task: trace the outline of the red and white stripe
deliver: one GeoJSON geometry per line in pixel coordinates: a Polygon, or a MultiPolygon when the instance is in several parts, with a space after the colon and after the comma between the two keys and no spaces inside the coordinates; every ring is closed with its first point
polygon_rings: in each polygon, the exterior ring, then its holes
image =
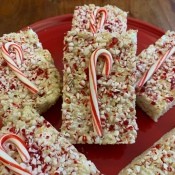
{"type": "Polygon", "coordinates": [[[111,56],[110,52],[104,49],[96,49],[92,54],[90,59],[89,70],[89,74],[90,92],[90,101],[91,109],[93,120],[94,129],[99,136],[102,136],[102,129],[100,116],[99,111],[97,93],[97,85],[96,70],[96,66],[97,60],[99,56],[104,56],[105,60],[105,64],[103,69],[102,74],[108,76],[110,73],[112,67],[113,61],[112,54],[111,56]]]}
{"type": "Polygon", "coordinates": [[[30,160],[30,156],[27,150],[24,142],[21,138],[14,134],[4,134],[0,139],[0,162],[1,162],[7,167],[11,170],[21,175],[32,175],[28,170],[20,166],[13,158],[9,156],[6,152],[5,144],[8,142],[9,142],[13,143],[16,147],[21,158],[24,162],[28,162],[30,160]]]}
{"type": "Polygon", "coordinates": [[[17,44],[12,42],[7,42],[9,43],[6,43],[1,47],[2,51],[2,55],[10,68],[12,69],[15,74],[23,83],[31,92],[35,94],[38,93],[39,90],[38,89],[26,76],[25,74],[20,71],[19,66],[23,65],[22,64],[23,59],[23,55],[22,48],[18,45],[17,44]],[[10,57],[9,50],[10,48],[14,50],[16,57],[16,64],[15,62],[11,56],[10,57]]]}
{"type": "Polygon", "coordinates": [[[141,78],[137,83],[137,86],[135,87],[139,88],[143,87],[143,86],[151,77],[160,67],[166,59],[171,58],[169,57],[173,55],[175,51],[175,47],[173,47],[170,49],[151,66],[150,69],[149,69],[145,72],[141,78]]]}
{"type": "Polygon", "coordinates": [[[92,33],[97,33],[103,26],[107,18],[107,10],[104,8],[98,8],[100,9],[96,10],[90,14],[90,29],[92,33]],[[101,19],[100,17],[97,22],[97,18],[98,14],[101,14],[101,19]]]}

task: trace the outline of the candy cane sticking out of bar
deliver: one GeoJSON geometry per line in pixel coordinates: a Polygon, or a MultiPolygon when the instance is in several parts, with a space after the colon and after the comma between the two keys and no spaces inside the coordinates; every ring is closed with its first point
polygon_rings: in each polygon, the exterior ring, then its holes
{"type": "Polygon", "coordinates": [[[20,46],[15,43],[11,42],[9,42],[2,45],[2,54],[9,67],[12,69],[15,74],[23,83],[31,92],[35,94],[38,93],[38,88],[27,78],[25,74],[20,71],[18,67],[21,66],[23,60],[23,56],[22,49],[20,46]],[[13,50],[14,49],[16,56],[16,64],[15,62],[11,57],[9,53],[9,50],[10,46],[13,50]]]}
{"type": "Polygon", "coordinates": [[[0,149],[4,149],[2,150],[6,151],[5,145],[8,141],[9,142],[13,143],[16,147],[18,151],[19,155],[20,153],[21,158],[24,162],[28,162],[30,159],[30,157],[25,145],[24,141],[21,138],[14,134],[7,134],[3,135],[0,139],[0,149]]]}
{"type": "Polygon", "coordinates": [[[108,76],[110,73],[112,67],[113,61],[112,54],[111,56],[110,52],[104,49],[96,49],[92,54],[90,59],[89,70],[89,74],[90,92],[90,101],[91,109],[93,120],[94,129],[99,136],[102,136],[102,129],[100,116],[99,111],[97,96],[97,87],[96,70],[96,66],[97,60],[99,56],[104,56],[105,60],[105,64],[103,69],[102,74],[108,76]]]}
{"type": "Polygon", "coordinates": [[[150,69],[149,69],[146,71],[138,82],[136,87],[139,88],[143,87],[143,86],[151,77],[160,67],[166,59],[170,59],[168,58],[173,55],[175,51],[175,47],[173,47],[170,49],[151,66],[150,69]]]}
{"type": "Polygon", "coordinates": [[[30,157],[25,145],[24,141],[21,138],[14,134],[4,134],[0,139],[0,162],[1,162],[11,170],[21,175],[32,175],[29,171],[22,167],[11,157],[6,153],[5,143],[10,142],[12,142],[16,147],[21,158],[24,162],[28,162],[30,159],[30,157]]]}
{"type": "Polygon", "coordinates": [[[104,8],[99,8],[99,9],[94,11],[94,13],[91,13],[90,16],[90,29],[92,33],[97,33],[103,26],[107,18],[107,10],[104,8]],[[98,24],[97,21],[97,15],[100,14],[101,14],[101,18],[98,20],[98,24]]]}

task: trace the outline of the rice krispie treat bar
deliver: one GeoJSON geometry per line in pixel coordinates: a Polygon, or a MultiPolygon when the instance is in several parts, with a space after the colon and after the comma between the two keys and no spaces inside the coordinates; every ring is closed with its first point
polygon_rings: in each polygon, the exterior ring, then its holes
{"type": "Polygon", "coordinates": [[[29,105],[36,109],[40,113],[46,111],[50,106],[54,104],[60,95],[60,76],[55,66],[52,58],[48,50],[43,49],[42,45],[39,41],[36,33],[32,29],[28,29],[25,31],[21,31],[18,33],[12,33],[3,35],[0,39],[0,107],[0,115],[3,115],[7,110],[11,110],[14,108],[22,108],[27,105],[29,105]]]}
{"type": "Polygon", "coordinates": [[[175,104],[175,73],[174,75],[175,69],[175,54],[174,56],[175,48],[175,32],[167,31],[161,38],[152,45],[150,45],[147,49],[143,50],[137,58],[137,75],[138,79],[137,88],[138,89],[137,94],[137,103],[154,121],[158,121],[159,117],[163,115],[167,111],[175,104]]]}
{"type": "Polygon", "coordinates": [[[106,144],[129,144],[134,143],[137,135],[137,130],[135,106],[135,90],[134,85],[136,82],[135,71],[136,69],[135,58],[137,42],[136,35],[136,31],[131,30],[120,35],[119,34],[106,32],[94,35],[88,32],[79,32],[71,30],[65,38],[64,62],[63,89],[62,120],[61,132],[71,143],[106,144]]]}
{"type": "Polygon", "coordinates": [[[115,6],[109,5],[107,5],[103,7],[96,6],[93,4],[89,4],[91,5],[77,6],[76,6],[74,11],[72,23],[72,30],[75,30],[86,31],[94,33],[107,31],[110,32],[114,32],[121,33],[126,31],[127,27],[127,12],[122,11],[122,10],[115,6]]]}
{"type": "Polygon", "coordinates": [[[159,175],[157,174],[164,175],[174,175],[175,169],[175,129],[172,129],[171,131],[166,134],[158,141],[152,146],[147,150],[139,156],[137,157],[127,166],[118,174],[120,175],[149,175],[147,174],[154,175],[159,175]]]}
{"type": "Polygon", "coordinates": [[[68,142],[54,127],[36,112],[33,108],[26,107],[22,110],[15,109],[8,117],[8,121],[7,119],[3,121],[4,126],[2,128],[0,132],[0,143],[1,147],[0,152],[1,156],[0,163],[0,175],[14,175],[18,173],[22,175],[57,175],[61,174],[68,175],[100,175],[100,173],[92,162],[87,160],[85,156],[77,151],[75,147],[68,142]]]}

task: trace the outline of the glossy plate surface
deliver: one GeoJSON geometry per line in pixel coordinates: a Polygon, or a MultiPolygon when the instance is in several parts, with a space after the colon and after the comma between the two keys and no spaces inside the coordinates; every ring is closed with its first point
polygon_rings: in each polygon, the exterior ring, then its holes
{"type": "MultiPolygon", "coordinates": [[[[143,112],[137,107],[137,120],[139,128],[138,137],[135,144],[129,145],[108,145],[104,146],[96,145],[75,145],[78,150],[86,155],[86,157],[94,162],[99,170],[103,173],[107,175],[117,175],[119,171],[123,168],[135,157],[141,153],[148,148],[157,140],[164,134],[172,129],[175,125],[175,108],[173,108],[166,113],[159,121],[158,124],[154,122],[143,112]]],[[[39,38],[42,43],[44,48],[48,49],[51,53],[54,59],[56,66],[62,75],[63,64],[62,66],[63,46],[63,39],[67,31],[70,30],[71,25],[72,15],[65,15],[51,18],[38,22],[30,26],[33,30],[37,32],[39,38]]],[[[128,29],[138,29],[138,53],[145,48],[150,44],[154,43],[158,38],[164,34],[164,32],[157,28],[144,22],[132,18],[128,18],[128,29]]],[[[49,121],[59,130],[61,123],[61,97],[56,105],[44,114],[44,117],[49,121]]]]}

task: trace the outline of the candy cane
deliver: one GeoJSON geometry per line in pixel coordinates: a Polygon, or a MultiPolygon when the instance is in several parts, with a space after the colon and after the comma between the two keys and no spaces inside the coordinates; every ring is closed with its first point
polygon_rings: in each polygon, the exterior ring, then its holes
{"type": "Polygon", "coordinates": [[[102,132],[101,121],[100,117],[98,104],[97,97],[97,87],[96,70],[96,66],[97,60],[100,55],[104,56],[106,60],[105,59],[105,64],[103,69],[102,74],[108,76],[110,73],[112,67],[113,61],[112,54],[111,56],[110,52],[104,49],[96,49],[92,54],[90,59],[89,70],[89,74],[90,92],[90,101],[91,109],[93,120],[94,129],[100,137],[101,135],[102,137],[102,132]]]}
{"type": "Polygon", "coordinates": [[[2,150],[6,151],[6,149],[4,145],[5,144],[8,142],[10,142],[16,145],[16,147],[21,157],[24,162],[28,162],[30,158],[29,154],[27,150],[24,142],[21,138],[14,134],[7,134],[3,135],[0,139],[0,149],[4,149],[2,150]]]}
{"type": "Polygon", "coordinates": [[[165,54],[166,55],[164,55],[159,59],[146,71],[138,82],[136,87],[139,88],[143,87],[143,86],[151,77],[160,67],[166,59],[167,59],[174,54],[175,50],[175,47],[172,47],[172,48],[168,50],[165,54]]]}
{"type": "Polygon", "coordinates": [[[99,8],[99,9],[94,11],[94,13],[91,13],[90,16],[90,28],[91,32],[96,33],[102,28],[104,24],[106,19],[107,19],[107,10],[104,8],[99,8]],[[100,19],[99,19],[97,24],[96,20],[97,22],[97,15],[100,13],[102,15],[100,19]]]}
{"type": "Polygon", "coordinates": [[[6,153],[6,149],[4,144],[8,142],[10,142],[14,143],[22,160],[25,162],[28,162],[30,159],[30,157],[25,145],[24,141],[21,138],[14,134],[4,134],[0,139],[0,161],[11,170],[21,175],[32,175],[29,171],[20,166],[15,160],[6,153]]]}
{"type": "Polygon", "coordinates": [[[23,56],[24,58],[23,53],[21,50],[21,47],[18,45],[12,42],[9,42],[5,44],[6,46],[5,47],[7,55],[8,53],[8,49],[11,47],[14,51],[16,55],[16,60],[18,65],[21,65],[23,60],[23,56]]]}
{"type": "Polygon", "coordinates": [[[95,25],[96,21],[95,17],[93,13],[91,13],[90,16],[90,29],[92,33],[96,33],[97,31],[96,26],[95,25]]]}
{"type": "Polygon", "coordinates": [[[26,75],[19,70],[18,66],[21,66],[23,60],[23,56],[22,49],[20,46],[15,43],[11,42],[7,42],[9,43],[6,43],[1,47],[2,51],[2,55],[10,68],[12,69],[15,74],[23,83],[31,92],[35,94],[36,93],[38,93],[38,89],[37,88],[26,76],[26,75]],[[16,59],[17,65],[11,57],[9,53],[9,49],[10,47],[14,49],[16,55],[16,59]]]}

